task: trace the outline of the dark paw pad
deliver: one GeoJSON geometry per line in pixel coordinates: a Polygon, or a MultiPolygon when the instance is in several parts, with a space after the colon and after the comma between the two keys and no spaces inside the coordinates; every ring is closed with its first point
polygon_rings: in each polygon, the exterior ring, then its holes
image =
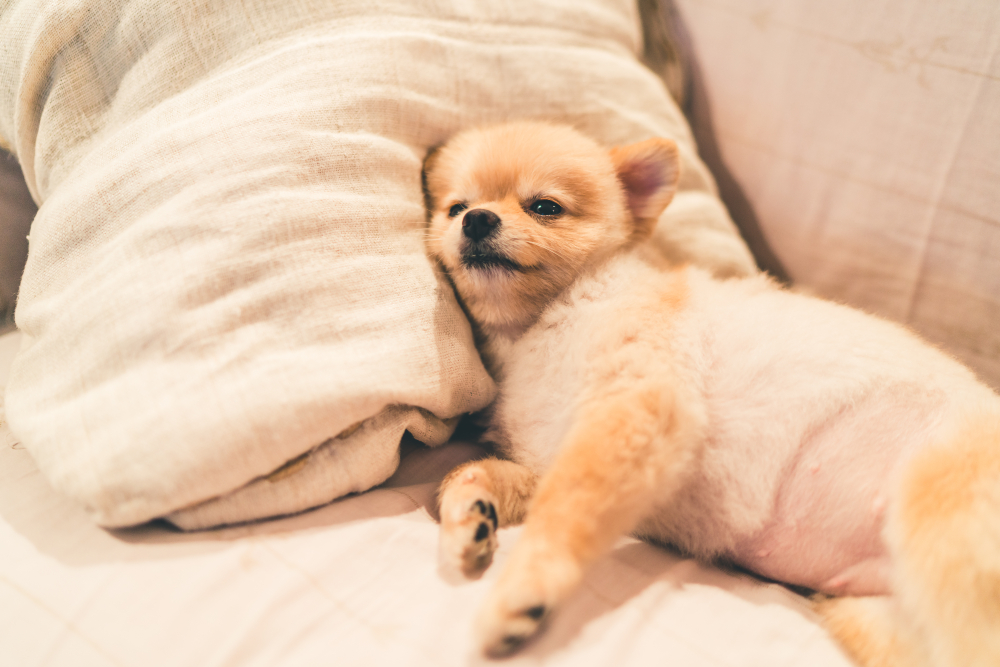
{"type": "Polygon", "coordinates": [[[524,613],[529,617],[534,620],[539,620],[545,615],[546,609],[544,605],[538,605],[527,609],[524,613]]]}
{"type": "Polygon", "coordinates": [[[476,531],[474,538],[476,542],[479,542],[486,539],[489,535],[490,531],[488,525],[485,523],[480,523],[476,531]]]}
{"type": "Polygon", "coordinates": [[[508,656],[515,651],[523,646],[528,639],[525,635],[508,635],[500,640],[500,645],[496,647],[490,652],[493,657],[500,658],[508,656]]]}
{"type": "Polygon", "coordinates": [[[474,509],[484,516],[486,519],[490,520],[493,525],[494,530],[498,527],[498,519],[495,507],[492,502],[487,502],[480,499],[475,501],[470,509],[474,509]]]}

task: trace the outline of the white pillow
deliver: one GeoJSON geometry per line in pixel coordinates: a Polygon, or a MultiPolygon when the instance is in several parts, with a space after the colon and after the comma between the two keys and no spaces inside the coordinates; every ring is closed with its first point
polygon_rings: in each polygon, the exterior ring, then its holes
{"type": "Polygon", "coordinates": [[[845,0],[834,3],[795,0],[780,3],[758,0],[722,4],[677,0],[705,83],[712,123],[724,160],[750,201],[773,248],[795,281],[825,295],[901,321],[952,352],[995,388],[1000,389],[1000,59],[1000,3],[932,0],[845,0]]]}
{"type": "Polygon", "coordinates": [[[473,347],[470,330],[448,287],[424,256],[420,164],[427,149],[463,127],[521,116],[568,121],[608,145],[662,134],[679,140],[687,173],[672,224],[669,211],[657,241],[674,256],[690,254],[731,274],[753,271],[750,258],[714,193],[714,184],[696,155],[686,123],[657,78],[636,60],[642,45],[635,4],[622,0],[463,2],[430,0],[366,3],[326,0],[164,3],[159,0],[90,1],[42,9],[31,0],[14,0],[0,14],[0,133],[15,149],[32,192],[43,204],[35,222],[16,318],[26,341],[14,364],[6,398],[9,423],[55,488],[81,502],[102,526],[124,526],[164,516],[188,529],[298,511],[377,484],[393,473],[404,429],[430,445],[446,441],[459,415],[484,407],[496,391],[473,347]]]}

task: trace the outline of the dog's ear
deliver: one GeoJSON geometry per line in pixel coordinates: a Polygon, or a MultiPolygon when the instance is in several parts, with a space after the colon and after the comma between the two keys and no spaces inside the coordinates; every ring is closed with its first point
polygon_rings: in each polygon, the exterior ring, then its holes
{"type": "Polygon", "coordinates": [[[619,180],[625,191],[627,204],[635,224],[633,235],[636,240],[644,240],[650,236],[661,214],[675,194],[680,174],[680,163],[678,150],[675,142],[662,138],[653,138],[638,143],[612,148],[610,154],[619,180]]]}
{"type": "Polygon", "coordinates": [[[435,204],[434,199],[428,184],[428,174],[433,169],[441,148],[443,144],[438,144],[430,147],[422,163],[421,178],[421,182],[424,200],[426,217],[429,223],[435,204]]]}

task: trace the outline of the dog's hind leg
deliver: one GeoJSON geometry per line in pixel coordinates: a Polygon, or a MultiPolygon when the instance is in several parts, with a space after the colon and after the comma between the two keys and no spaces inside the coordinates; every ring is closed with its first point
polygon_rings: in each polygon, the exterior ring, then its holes
{"type": "Polygon", "coordinates": [[[887,596],[865,597],[840,597],[828,598],[820,595],[814,602],[814,608],[821,617],[827,630],[841,645],[850,657],[863,667],[929,667],[916,641],[904,634],[908,630],[901,625],[895,600],[887,596]]]}
{"type": "Polygon", "coordinates": [[[995,667],[1000,664],[1000,408],[995,396],[977,410],[969,410],[959,428],[944,442],[936,443],[915,455],[905,468],[887,518],[886,535],[894,562],[894,588],[902,621],[933,667],[995,667]]]}
{"type": "Polygon", "coordinates": [[[518,524],[523,521],[529,499],[534,492],[536,477],[532,471],[517,463],[492,457],[468,462],[457,467],[448,474],[439,488],[438,496],[441,524],[439,553],[444,568],[461,571],[466,577],[477,578],[490,564],[497,545],[496,528],[504,526],[518,524]]]}
{"type": "Polygon", "coordinates": [[[620,536],[633,530],[647,512],[679,489],[692,465],[700,431],[692,427],[697,421],[679,409],[670,384],[652,383],[598,397],[579,408],[577,418],[549,471],[540,481],[521,536],[479,615],[477,630],[482,647],[491,656],[509,653],[537,631],[544,616],[580,583],[585,566],[609,550],[620,536]]]}

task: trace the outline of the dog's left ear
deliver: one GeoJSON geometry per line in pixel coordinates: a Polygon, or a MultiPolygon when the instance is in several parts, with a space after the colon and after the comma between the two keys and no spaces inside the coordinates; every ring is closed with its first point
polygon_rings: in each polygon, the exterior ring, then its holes
{"type": "Polygon", "coordinates": [[[433,169],[439,154],[442,144],[439,143],[429,148],[422,164],[421,177],[421,182],[425,208],[425,215],[428,222],[430,221],[435,205],[434,199],[429,187],[428,178],[429,173],[433,169]]]}
{"type": "Polygon", "coordinates": [[[662,138],[653,138],[641,142],[612,148],[610,154],[619,180],[624,188],[628,206],[635,224],[633,236],[636,240],[644,240],[650,236],[661,214],[675,194],[680,174],[680,163],[678,150],[675,142],[662,138]]]}

